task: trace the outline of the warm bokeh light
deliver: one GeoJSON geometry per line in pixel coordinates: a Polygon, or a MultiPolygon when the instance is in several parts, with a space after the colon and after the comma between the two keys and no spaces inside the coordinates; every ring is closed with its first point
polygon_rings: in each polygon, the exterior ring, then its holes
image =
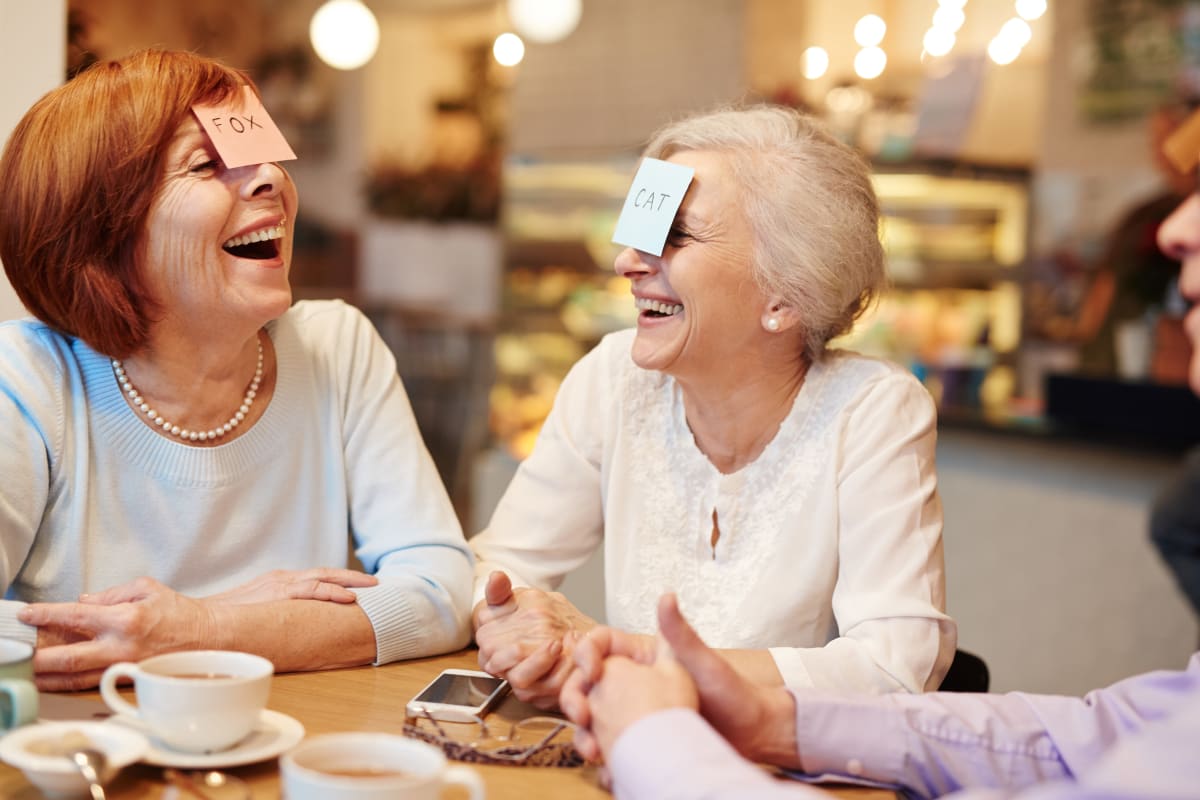
{"type": "Polygon", "coordinates": [[[987,48],[987,52],[992,61],[999,65],[1006,65],[1011,63],[1017,58],[1022,48],[1015,42],[998,35],[992,39],[987,48]]]}
{"type": "Polygon", "coordinates": [[[998,37],[1014,43],[1019,48],[1024,47],[1030,40],[1032,36],[1032,31],[1028,23],[1022,19],[1016,18],[1011,18],[1002,27],[998,35],[998,37]]]}
{"type": "Polygon", "coordinates": [[[842,114],[857,115],[869,109],[874,101],[871,93],[862,87],[854,85],[847,86],[836,86],[828,91],[825,98],[825,105],[832,114],[842,114]]]}
{"type": "Polygon", "coordinates": [[[886,53],[878,47],[866,47],[859,51],[854,60],[854,68],[857,75],[864,79],[873,79],[882,74],[886,66],[887,58],[886,53]]]}
{"type": "Polygon", "coordinates": [[[947,7],[961,9],[966,5],[966,0],[938,0],[939,6],[942,7],[947,7]]]}
{"type": "Polygon", "coordinates": [[[367,63],[374,55],[378,47],[380,32],[375,15],[359,0],[329,0],[317,10],[310,23],[309,33],[314,50],[323,61],[335,68],[345,70],[357,69],[367,63]]]}
{"type": "Polygon", "coordinates": [[[949,6],[939,6],[933,15],[932,27],[944,30],[952,34],[957,32],[961,28],[965,21],[965,13],[961,8],[949,6]]]}
{"type": "Polygon", "coordinates": [[[801,56],[801,67],[805,79],[814,80],[821,77],[827,72],[829,65],[829,57],[827,51],[823,48],[814,46],[806,49],[801,56]]]}
{"type": "Polygon", "coordinates": [[[854,28],[854,39],[861,47],[866,48],[874,47],[880,44],[886,33],[887,27],[885,21],[876,14],[868,14],[859,19],[854,28]]]}
{"type": "Polygon", "coordinates": [[[521,38],[512,32],[506,32],[499,35],[494,41],[492,50],[495,60],[503,66],[510,67],[519,64],[523,59],[525,51],[525,45],[521,38]]]}
{"type": "Polygon", "coordinates": [[[1015,7],[1016,13],[1025,20],[1032,21],[1040,18],[1047,11],[1047,4],[1046,0],[1016,0],[1015,7]]]}
{"type": "Polygon", "coordinates": [[[508,0],[507,5],[509,18],[517,33],[531,42],[546,43],[560,41],[573,32],[579,23],[582,13],[582,0],[508,0]]]}
{"type": "Polygon", "coordinates": [[[950,53],[956,42],[956,37],[954,33],[943,28],[933,27],[928,30],[923,39],[924,50],[931,56],[940,57],[950,53]]]}

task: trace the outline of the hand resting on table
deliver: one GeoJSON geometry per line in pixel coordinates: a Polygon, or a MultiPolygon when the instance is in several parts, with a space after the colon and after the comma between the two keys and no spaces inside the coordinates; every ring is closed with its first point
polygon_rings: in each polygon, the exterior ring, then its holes
{"type": "Polygon", "coordinates": [[[507,574],[497,571],[489,576],[484,599],[474,608],[473,619],[480,667],[491,674],[508,679],[517,698],[543,709],[555,708],[563,684],[573,667],[572,653],[578,638],[599,624],[583,614],[559,593],[530,588],[513,588],[507,574]]]}
{"type": "Polygon", "coordinates": [[[42,691],[69,691],[96,687],[105,668],[119,661],[136,661],[158,653],[176,650],[211,648],[228,638],[228,620],[239,615],[249,617],[251,607],[290,601],[321,601],[345,606],[355,604],[352,588],[376,585],[377,578],[348,569],[321,568],[295,571],[275,570],[222,593],[197,599],[182,594],[147,576],[96,593],[84,595],[75,603],[33,603],[20,610],[18,620],[39,628],[34,663],[36,684],[42,691]]]}

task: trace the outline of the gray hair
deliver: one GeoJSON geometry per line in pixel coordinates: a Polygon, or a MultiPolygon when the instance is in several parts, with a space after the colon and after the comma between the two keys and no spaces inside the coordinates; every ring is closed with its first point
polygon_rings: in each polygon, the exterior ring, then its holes
{"type": "Polygon", "coordinates": [[[714,151],[726,156],[741,192],[740,203],[752,231],[753,251],[750,255],[754,279],[765,294],[778,296],[799,313],[804,331],[804,356],[812,361],[821,357],[829,340],[848,331],[886,285],[887,279],[879,233],[879,207],[866,161],[851,148],[838,140],[814,119],[787,107],[761,106],[708,111],[664,126],[654,136],[642,155],[663,160],[682,151],[714,151]]]}

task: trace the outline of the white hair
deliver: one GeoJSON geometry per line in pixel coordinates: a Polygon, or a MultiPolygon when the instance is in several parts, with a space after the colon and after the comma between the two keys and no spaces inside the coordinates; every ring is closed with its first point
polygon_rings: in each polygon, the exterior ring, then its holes
{"type": "Polygon", "coordinates": [[[835,138],[817,120],[787,107],[763,106],[729,108],[698,114],[664,126],[652,138],[643,156],[664,159],[682,151],[714,151],[726,157],[740,192],[739,199],[752,231],[753,251],[750,256],[754,278],[765,294],[779,297],[798,313],[804,332],[804,357],[818,360],[830,340],[847,331],[888,283],[879,233],[879,207],[866,161],[855,151],[835,138]]]}

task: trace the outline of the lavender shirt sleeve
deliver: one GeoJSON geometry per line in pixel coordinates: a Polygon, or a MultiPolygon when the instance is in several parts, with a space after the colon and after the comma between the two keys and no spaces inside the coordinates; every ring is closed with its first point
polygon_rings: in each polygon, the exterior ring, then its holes
{"type": "Polygon", "coordinates": [[[687,798],[703,798],[707,800],[736,800],[744,798],[794,800],[829,798],[827,794],[802,784],[773,778],[767,771],[745,760],[694,711],[687,709],[672,709],[652,714],[631,725],[618,739],[607,760],[613,783],[613,793],[618,800],[683,800],[687,798]]]}
{"type": "Polygon", "coordinates": [[[1192,743],[1200,726],[1200,657],[1197,653],[1183,672],[1160,671],[1131,678],[1081,698],[1013,693],[1005,695],[930,694],[869,697],[823,691],[797,690],[797,739],[805,773],[844,775],[903,785],[920,796],[933,797],[976,786],[978,790],[961,794],[965,798],[1005,797],[1056,798],[1124,797],[1131,789],[1143,793],[1153,780],[1187,788],[1194,794],[1200,786],[1200,758],[1187,758],[1173,743],[1181,728],[1190,728],[1192,743]]]}
{"type": "MultiPolygon", "coordinates": [[[[1183,672],[1155,672],[1131,678],[1081,698],[1013,693],[1005,695],[934,694],[869,696],[819,690],[792,690],[797,699],[797,737],[804,773],[905,786],[911,794],[928,798],[949,795],[958,800],[1130,800],[1149,797],[1184,800],[1200,797],[1200,652],[1183,672]]],[[[782,782],[739,756],[697,713],[682,708],[654,713],[631,726],[620,736],[609,758],[615,796],[622,800],[772,798],[813,798],[826,796],[803,784],[782,782]]]]}

